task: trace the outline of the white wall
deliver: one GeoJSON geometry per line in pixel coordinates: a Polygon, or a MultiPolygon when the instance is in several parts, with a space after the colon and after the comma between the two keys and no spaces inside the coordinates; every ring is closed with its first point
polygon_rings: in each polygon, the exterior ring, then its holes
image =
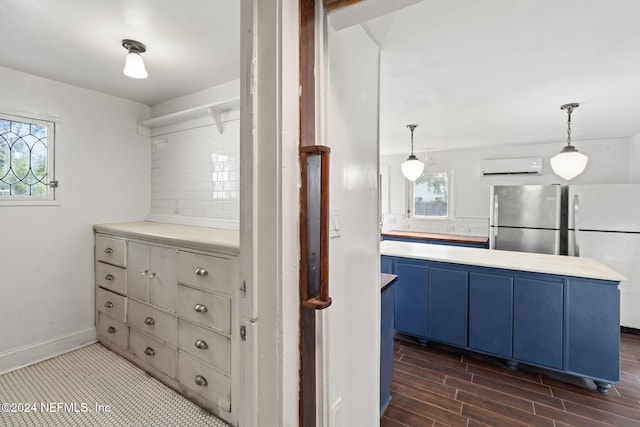
{"type": "MultiPolygon", "coordinates": [[[[406,220],[403,215],[406,210],[406,181],[400,172],[400,164],[406,159],[406,155],[381,157],[381,164],[389,166],[390,214],[384,216],[384,229],[407,229],[470,235],[486,236],[488,232],[489,200],[489,190],[491,185],[506,185],[568,183],[553,173],[548,159],[560,151],[563,145],[561,141],[557,143],[499,146],[482,148],[425,153],[416,153],[421,160],[428,158],[426,168],[436,170],[451,170],[453,183],[452,191],[453,215],[451,220],[406,220]],[[515,176],[507,175],[482,177],[480,170],[481,160],[495,158],[517,158],[520,157],[543,157],[543,174],[535,176],[515,176]]],[[[570,182],[574,184],[599,183],[621,183],[628,182],[633,166],[630,161],[630,140],[626,139],[574,141],[579,150],[589,156],[589,162],[585,172],[570,182]]]]}
{"type": "Polygon", "coordinates": [[[637,134],[629,139],[629,183],[640,183],[640,134],[637,134]]]}
{"type": "Polygon", "coordinates": [[[150,108],[144,105],[0,67],[0,109],[61,117],[56,136],[56,148],[63,155],[58,166],[62,206],[0,207],[0,223],[2,227],[0,250],[0,324],[3,328],[0,343],[0,372],[43,358],[95,339],[94,312],[93,245],[92,225],[96,223],[143,219],[148,213],[150,201],[150,139],[137,134],[137,120],[149,118],[150,108]]]}
{"type": "MultiPolygon", "coordinates": [[[[332,406],[340,399],[342,426],[375,426],[379,423],[380,268],[379,263],[378,174],[378,99],[379,49],[360,26],[354,26],[338,32],[328,29],[329,74],[327,96],[326,142],[331,148],[331,177],[330,200],[332,212],[338,212],[341,236],[330,240],[330,283],[333,305],[323,312],[326,343],[326,362],[325,383],[328,406],[332,406]]],[[[324,425],[328,425],[330,417],[327,413],[324,425]]]]}

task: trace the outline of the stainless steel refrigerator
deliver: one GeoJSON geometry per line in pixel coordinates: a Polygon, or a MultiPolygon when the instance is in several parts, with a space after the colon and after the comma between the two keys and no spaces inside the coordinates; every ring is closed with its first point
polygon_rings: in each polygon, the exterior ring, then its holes
{"type": "Polygon", "coordinates": [[[640,329],[640,184],[600,184],[598,185],[571,185],[563,188],[563,226],[567,230],[562,232],[567,255],[586,257],[596,259],[627,277],[629,280],[620,284],[621,300],[621,326],[640,329]]]}
{"type": "Polygon", "coordinates": [[[489,232],[490,248],[504,250],[553,254],[560,254],[561,238],[561,185],[524,185],[522,186],[491,186],[491,194],[490,227],[489,232]]]}

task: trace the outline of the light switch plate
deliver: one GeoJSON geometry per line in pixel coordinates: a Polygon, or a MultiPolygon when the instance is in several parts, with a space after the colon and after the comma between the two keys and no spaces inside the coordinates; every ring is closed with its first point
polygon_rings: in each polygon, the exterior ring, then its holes
{"type": "Polygon", "coordinates": [[[340,237],[340,226],[341,228],[340,219],[340,213],[338,209],[331,209],[329,217],[329,238],[335,238],[340,237]]]}

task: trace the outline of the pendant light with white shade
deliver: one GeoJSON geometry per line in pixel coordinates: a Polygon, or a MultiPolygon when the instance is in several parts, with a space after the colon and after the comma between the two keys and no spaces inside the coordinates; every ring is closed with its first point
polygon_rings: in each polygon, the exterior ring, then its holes
{"type": "Polygon", "coordinates": [[[567,127],[567,145],[557,155],[553,156],[550,160],[553,171],[562,178],[566,180],[571,180],[583,172],[587,166],[588,160],[588,156],[579,152],[571,143],[571,115],[574,109],[578,107],[578,103],[563,104],[560,108],[567,111],[568,116],[567,127]]]}
{"type": "Polygon", "coordinates": [[[411,132],[411,153],[407,160],[403,162],[401,166],[402,172],[407,180],[414,181],[422,175],[424,168],[424,163],[419,160],[414,154],[413,151],[414,147],[413,138],[414,131],[417,126],[416,124],[411,124],[407,125],[411,132]]]}

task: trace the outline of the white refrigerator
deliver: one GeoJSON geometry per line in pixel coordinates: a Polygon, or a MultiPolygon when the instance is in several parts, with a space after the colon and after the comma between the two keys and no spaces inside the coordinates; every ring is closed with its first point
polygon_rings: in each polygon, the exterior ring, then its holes
{"type": "Polygon", "coordinates": [[[571,185],[563,188],[563,226],[565,230],[564,243],[568,255],[593,258],[612,268],[628,278],[627,282],[622,282],[620,287],[621,297],[621,326],[640,329],[640,184],[599,184],[597,185],[571,185]]]}

